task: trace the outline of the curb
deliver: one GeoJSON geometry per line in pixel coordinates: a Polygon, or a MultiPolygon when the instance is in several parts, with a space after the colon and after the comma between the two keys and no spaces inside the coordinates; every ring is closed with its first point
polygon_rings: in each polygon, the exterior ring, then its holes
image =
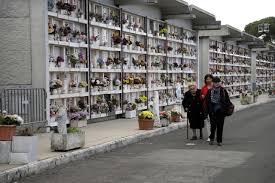
{"type": "Polygon", "coordinates": [[[255,103],[248,105],[244,105],[244,107],[238,109],[238,107],[235,112],[237,112],[253,107],[258,106],[263,104],[267,104],[275,101],[275,99],[273,98],[269,98],[269,100],[256,103],[255,103]]]}
{"type": "Polygon", "coordinates": [[[182,122],[180,123],[172,124],[168,127],[158,128],[151,131],[148,131],[141,134],[137,134],[125,137],[112,141],[82,149],[56,156],[56,157],[41,160],[25,165],[7,170],[0,173],[0,183],[11,183],[24,177],[40,173],[45,170],[54,168],[57,166],[78,160],[81,160],[100,153],[110,152],[111,150],[129,145],[151,137],[156,136],[162,135],[185,127],[187,122],[182,122]]]}

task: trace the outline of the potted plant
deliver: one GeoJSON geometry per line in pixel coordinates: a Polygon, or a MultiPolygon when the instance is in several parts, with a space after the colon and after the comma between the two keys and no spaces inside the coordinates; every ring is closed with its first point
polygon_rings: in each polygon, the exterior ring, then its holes
{"type": "Polygon", "coordinates": [[[80,128],[69,127],[71,128],[67,128],[67,133],[64,134],[60,133],[52,133],[51,140],[51,149],[54,151],[68,151],[70,150],[79,148],[84,147],[85,143],[85,132],[79,129],[80,128]]]}
{"type": "Polygon", "coordinates": [[[112,37],[113,42],[115,46],[121,45],[120,44],[122,41],[122,37],[121,39],[120,33],[121,32],[118,31],[114,32],[114,33],[112,37]]]}
{"type": "Polygon", "coordinates": [[[80,91],[81,93],[85,93],[86,92],[86,88],[88,85],[86,81],[81,81],[79,84],[80,91]]]}
{"type": "Polygon", "coordinates": [[[54,25],[50,23],[48,23],[48,28],[49,40],[54,40],[57,38],[55,37],[57,33],[57,26],[55,23],[54,25]]]}
{"type": "Polygon", "coordinates": [[[248,105],[252,103],[252,96],[247,93],[241,93],[240,97],[240,101],[241,105],[248,105]]]}
{"type": "Polygon", "coordinates": [[[71,108],[70,111],[71,112],[70,115],[70,127],[74,127],[79,128],[86,127],[87,125],[87,115],[88,115],[87,111],[83,110],[82,111],[78,105],[77,107],[71,108]]]}
{"type": "Polygon", "coordinates": [[[71,90],[71,92],[75,93],[79,91],[78,90],[77,83],[73,80],[71,80],[69,84],[69,86],[71,90]]]}
{"type": "Polygon", "coordinates": [[[162,127],[168,126],[169,124],[169,116],[167,112],[165,111],[161,111],[160,114],[160,122],[162,127]]]}
{"type": "Polygon", "coordinates": [[[181,120],[181,115],[182,117],[181,113],[177,112],[179,111],[172,110],[170,116],[171,114],[171,120],[169,121],[174,122],[180,122],[181,120]]]}
{"type": "Polygon", "coordinates": [[[59,79],[54,79],[56,80],[51,80],[50,83],[50,90],[52,95],[60,94],[61,93],[61,89],[63,86],[63,82],[59,79]]]}
{"type": "Polygon", "coordinates": [[[99,68],[105,68],[106,65],[103,59],[99,57],[97,60],[97,62],[99,66],[99,68]]]}
{"type": "Polygon", "coordinates": [[[38,138],[34,133],[33,128],[31,127],[25,126],[27,127],[22,126],[24,127],[19,127],[17,134],[14,137],[13,135],[12,144],[12,150],[10,156],[10,164],[23,164],[32,162],[37,160],[38,142],[38,138]]]}
{"type": "Polygon", "coordinates": [[[16,131],[16,126],[18,126],[22,123],[24,122],[22,118],[20,116],[16,115],[0,115],[0,141],[11,141],[13,136],[15,135],[16,131]]]}
{"type": "Polygon", "coordinates": [[[168,33],[168,29],[166,28],[161,28],[159,33],[162,37],[166,37],[167,33],[168,33]]]}
{"type": "Polygon", "coordinates": [[[120,90],[121,83],[120,79],[116,79],[113,81],[114,89],[115,90],[120,90]]]}
{"type": "Polygon", "coordinates": [[[75,68],[75,67],[79,60],[77,58],[74,54],[70,54],[72,55],[69,55],[70,66],[73,68],[75,68]]]}
{"type": "Polygon", "coordinates": [[[128,103],[126,107],[125,118],[129,119],[134,118],[136,117],[136,113],[137,105],[134,103],[128,103]]]}
{"type": "Polygon", "coordinates": [[[139,113],[138,117],[139,129],[142,130],[152,130],[154,125],[154,114],[150,111],[143,111],[139,113]]]}

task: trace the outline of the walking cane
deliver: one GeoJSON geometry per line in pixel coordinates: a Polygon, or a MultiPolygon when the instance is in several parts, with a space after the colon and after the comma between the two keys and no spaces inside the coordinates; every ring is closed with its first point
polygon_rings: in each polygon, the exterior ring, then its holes
{"type": "Polygon", "coordinates": [[[187,116],[187,141],[189,138],[189,118],[187,116]]]}

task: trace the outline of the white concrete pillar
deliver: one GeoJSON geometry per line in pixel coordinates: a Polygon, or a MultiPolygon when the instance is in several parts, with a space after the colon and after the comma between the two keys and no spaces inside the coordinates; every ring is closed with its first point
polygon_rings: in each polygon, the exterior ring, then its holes
{"type": "Polygon", "coordinates": [[[256,80],[257,76],[256,71],[256,62],[257,52],[251,52],[251,85],[252,91],[255,91],[256,89],[256,80]]]}
{"type": "Polygon", "coordinates": [[[200,37],[199,40],[199,59],[198,64],[200,65],[199,70],[199,74],[200,78],[197,79],[201,80],[199,82],[199,86],[197,87],[201,88],[204,84],[204,76],[209,73],[209,44],[210,40],[209,37],[200,37]]]}

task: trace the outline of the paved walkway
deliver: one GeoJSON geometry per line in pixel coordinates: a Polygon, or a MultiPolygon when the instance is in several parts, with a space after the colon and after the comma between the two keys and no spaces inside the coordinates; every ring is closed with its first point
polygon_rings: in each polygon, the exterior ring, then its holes
{"type": "Polygon", "coordinates": [[[274,102],[255,107],[236,113],[232,116],[226,119],[224,131],[223,147],[215,145],[211,146],[204,140],[191,141],[195,144],[190,146],[190,141],[186,139],[186,130],[177,130],[171,133],[153,137],[131,145],[124,148],[120,148],[108,153],[100,154],[94,157],[86,158],[85,160],[73,162],[43,172],[37,175],[35,175],[18,180],[17,183],[122,183],[275,183],[274,167],[275,161],[275,148],[274,143],[275,135],[274,131],[275,125],[274,121],[275,115],[274,111],[275,103],[274,102]]]}
{"type": "MultiPolygon", "coordinates": [[[[93,124],[89,124],[86,130],[86,148],[91,147],[105,143],[114,141],[122,138],[126,138],[130,136],[147,133],[147,131],[142,131],[138,130],[138,124],[136,119],[119,119],[115,120],[98,123],[93,124]]],[[[39,160],[45,159],[58,156],[67,152],[51,152],[50,147],[50,133],[45,133],[43,134],[38,134],[39,140],[39,147],[38,152],[39,160]]],[[[266,94],[259,97],[257,104],[248,105],[244,106],[240,105],[239,99],[233,99],[232,101],[235,105],[237,110],[241,110],[251,106],[256,105],[267,102],[275,99],[269,99],[266,94]]],[[[0,164],[0,172],[13,168],[18,167],[17,165],[0,164]]]]}

